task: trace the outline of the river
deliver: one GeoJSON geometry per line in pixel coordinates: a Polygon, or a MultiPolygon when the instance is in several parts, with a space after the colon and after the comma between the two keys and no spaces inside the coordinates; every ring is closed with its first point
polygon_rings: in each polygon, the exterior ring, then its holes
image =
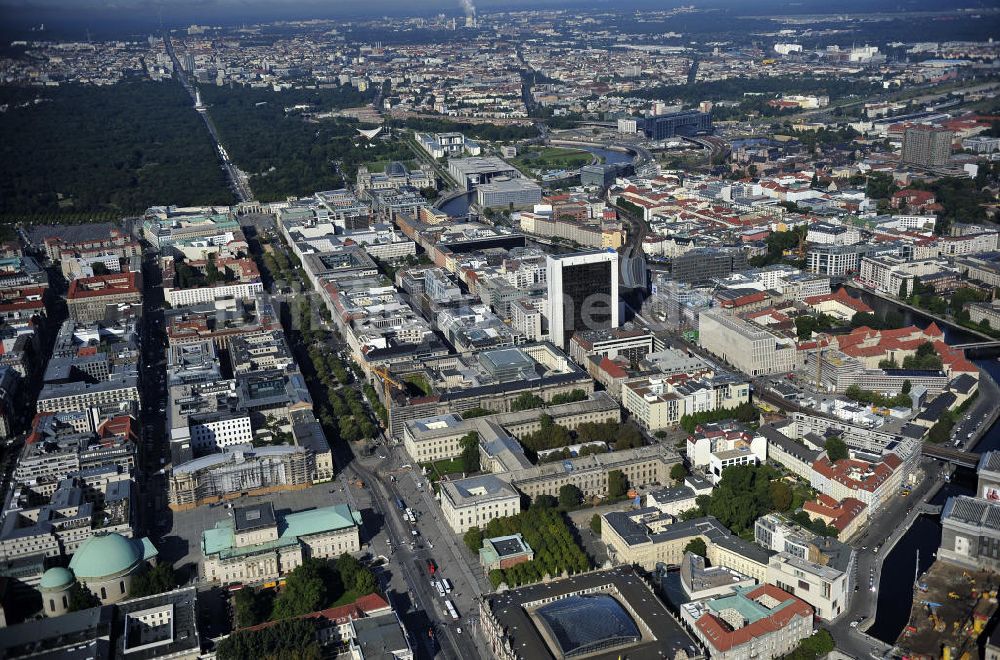
{"type": "MultiPolygon", "coordinates": [[[[933,562],[942,534],[939,516],[923,515],[918,517],[884,560],[880,580],[876,620],[868,630],[869,634],[889,644],[894,644],[908,621],[913,599],[912,592],[918,549],[919,553],[919,573],[926,571],[933,562]]],[[[852,296],[861,298],[880,316],[893,311],[901,316],[903,323],[925,328],[933,321],[929,316],[898,306],[892,302],[855,289],[847,289],[852,296]]],[[[948,497],[959,495],[974,495],[976,479],[974,470],[958,468],[951,483],[945,485],[930,502],[943,505],[948,497]]],[[[989,428],[972,451],[979,453],[1000,448],[1000,421],[989,428]]],[[[947,343],[952,344],[972,342],[981,339],[959,328],[941,326],[947,343]]],[[[1000,383],[1000,363],[995,359],[973,360],[978,367],[1000,383]]]]}
{"type": "Polygon", "coordinates": [[[581,146],[576,148],[578,148],[589,152],[599,157],[607,164],[632,163],[633,157],[632,153],[609,150],[596,147],[591,147],[581,146]]]}

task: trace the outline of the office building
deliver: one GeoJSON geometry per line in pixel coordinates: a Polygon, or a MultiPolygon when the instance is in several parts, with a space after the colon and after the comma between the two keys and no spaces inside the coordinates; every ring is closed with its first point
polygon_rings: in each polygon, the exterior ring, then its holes
{"type": "Polygon", "coordinates": [[[729,467],[740,465],[757,465],[767,462],[767,442],[766,437],[732,422],[720,422],[700,425],[695,429],[695,433],[688,437],[686,444],[686,453],[688,461],[692,466],[703,469],[714,484],[721,480],[723,471],[729,467]]]}
{"type": "Polygon", "coordinates": [[[126,375],[113,376],[108,380],[93,383],[82,381],[46,384],[38,395],[37,410],[56,413],[61,412],[81,411],[104,405],[122,405],[127,409],[131,402],[139,403],[138,378],[134,373],[126,375]]]}
{"type": "Polygon", "coordinates": [[[1000,571],[1000,505],[997,501],[965,496],[957,496],[948,499],[942,512],[942,538],[938,553],[939,559],[962,566],[978,570],[1000,571]]]}
{"type": "Polygon", "coordinates": [[[1000,502],[1000,450],[991,450],[983,453],[977,466],[977,487],[975,496],[991,501],[1000,502]]]}
{"type": "MultiPolygon", "coordinates": [[[[195,586],[71,612],[59,616],[32,620],[0,630],[0,652],[7,658],[57,658],[79,660],[111,660],[115,658],[169,658],[173,660],[195,660],[202,654],[197,605],[198,596],[195,586]]],[[[57,584],[60,576],[53,574],[52,578],[57,584]]]]}
{"type": "Polygon", "coordinates": [[[770,660],[783,657],[793,652],[802,640],[813,633],[813,609],[802,600],[772,585],[766,584],[761,586],[727,587],[728,593],[710,599],[687,603],[681,606],[681,618],[709,651],[709,656],[715,660],[744,660],[751,657],[757,660],[770,660]]]}
{"type": "Polygon", "coordinates": [[[839,557],[825,563],[814,562],[786,552],[780,552],[769,559],[766,582],[800,598],[813,607],[818,618],[831,621],[843,614],[847,609],[851,592],[851,578],[853,566],[853,553],[839,557]]]}
{"type": "Polygon", "coordinates": [[[849,225],[834,224],[825,222],[816,222],[808,226],[808,231],[806,237],[807,242],[815,244],[830,245],[852,245],[860,242],[861,238],[860,233],[857,228],[849,225]]]}
{"type": "Polygon", "coordinates": [[[728,315],[725,311],[718,309],[709,309],[699,315],[699,341],[702,347],[728,362],[750,376],[758,376],[792,371],[795,367],[796,353],[796,346],[793,340],[774,334],[760,326],[737,317],[728,315]]]}
{"type": "Polygon", "coordinates": [[[414,137],[416,143],[433,158],[452,157],[464,155],[477,156],[481,153],[481,148],[478,143],[466,137],[461,132],[451,132],[430,134],[415,132],[414,137]]]}
{"type": "Polygon", "coordinates": [[[566,347],[574,332],[578,331],[617,328],[619,323],[618,266],[618,253],[610,249],[606,251],[595,251],[547,257],[547,276],[549,303],[549,316],[550,340],[559,347],[566,347]]]}
{"type": "Polygon", "coordinates": [[[744,270],[748,267],[746,252],[738,249],[726,250],[711,248],[696,248],[674,258],[671,265],[672,278],[680,282],[695,283],[702,283],[719,278],[724,278],[734,272],[744,270]]]}
{"type": "Polygon", "coordinates": [[[812,273],[834,277],[840,277],[857,271],[861,252],[855,245],[818,245],[810,248],[806,254],[807,270],[812,273]]]}
{"type": "MultiPolygon", "coordinates": [[[[625,163],[599,163],[580,167],[580,173],[581,185],[586,186],[591,186],[599,188],[606,188],[612,185],[619,176],[628,176],[633,169],[631,164],[625,163]]],[[[632,133],[637,132],[633,130],[632,133]]]]}
{"type": "Polygon", "coordinates": [[[89,323],[105,319],[110,309],[117,309],[122,306],[128,307],[141,304],[141,278],[136,271],[109,275],[101,275],[73,280],[70,284],[66,296],[67,305],[70,318],[78,323],[89,323]]]}
{"type": "Polygon", "coordinates": [[[571,337],[569,348],[570,355],[578,364],[586,364],[587,359],[592,356],[612,358],[622,357],[631,362],[638,362],[653,351],[654,337],[649,330],[635,329],[614,328],[606,330],[585,330],[577,332],[571,337]]]}
{"type": "Polygon", "coordinates": [[[524,178],[509,178],[495,177],[488,183],[481,184],[476,187],[477,202],[481,208],[503,208],[508,209],[529,207],[540,202],[542,195],[541,187],[532,181],[524,178]]]}
{"type": "Polygon", "coordinates": [[[437,186],[432,167],[426,164],[417,169],[411,170],[404,164],[398,161],[393,161],[386,166],[383,172],[370,172],[367,166],[359,166],[356,175],[356,188],[359,194],[368,190],[384,190],[402,188],[407,186],[418,189],[437,186]]]}
{"type": "Polygon", "coordinates": [[[495,472],[533,465],[523,455],[523,451],[511,434],[518,436],[537,431],[541,426],[541,418],[546,415],[555,423],[572,431],[584,423],[620,422],[620,409],[607,393],[599,392],[582,401],[552,405],[536,409],[487,415],[466,420],[452,413],[448,413],[405,422],[403,433],[403,446],[414,462],[423,463],[460,457],[462,450],[461,438],[473,432],[479,436],[482,462],[486,469],[495,472]],[[508,462],[506,469],[493,469],[491,447],[494,443],[507,445],[520,456],[512,462],[508,462]]]}
{"type": "Polygon", "coordinates": [[[722,373],[716,377],[703,371],[692,374],[676,374],[669,376],[648,376],[622,383],[621,388],[622,405],[639,425],[651,432],[679,426],[682,416],[724,408],[731,409],[749,401],[749,383],[722,373]]]}
{"type": "Polygon", "coordinates": [[[471,157],[451,159],[448,163],[448,171],[458,184],[471,191],[475,189],[480,185],[490,183],[495,179],[502,178],[512,179],[522,177],[518,169],[497,157],[471,157]]]}
{"type": "Polygon", "coordinates": [[[710,516],[681,521],[674,516],[663,512],[653,506],[627,511],[614,511],[602,514],[601,539],[608,547],[609,555],[618,563],[636,564],[648,571],[654,571],[658,563],[681,566],[687,544],[696,537],[706,543],[708,561],[713,566],[727,568],[763,582],[767,573],[769,560],[774,553],[754,543],[746,541],[734,535],[717,519],[710,516]]]}
{"type": "Polygon", "coordinates": [[[643,129],[647,138],[654,140],[663,140],[679,136],[690,136],[701,134],[711,133],[712,129],[711,114],[694,110],[678,112],[646,117],[643,121],[643,129]]]}
{"type": "Polygon", "coordinates": [[[953,134],[951,130],[927,125],[914,125],[906,128],[903,138],[901,162],[906,165],[911,165],[923,168],[936,168],[946,166],[950,157],[953,134]]]}
{"type": "Polygon", "coordinates": [[[175,385],[170,388],[167,412],[169,423],[171,445],[179,452],[175,458],[187,457],[188,451],[198,454],[217,451],[229,447],[250,444],[254,438],[250,414],[241,404],[236,380],[212,380],[175,385]]]}

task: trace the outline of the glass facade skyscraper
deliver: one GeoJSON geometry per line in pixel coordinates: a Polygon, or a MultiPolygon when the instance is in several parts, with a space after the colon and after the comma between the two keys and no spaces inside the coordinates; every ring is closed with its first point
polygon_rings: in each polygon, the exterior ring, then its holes
{"type": "Polygon", "coordinates": [[[619,325],[618,269],[618,253],[613,250],[605,250],[547,257],[547,275],[549,287],[549,327],[550,341],[564,349],[575,331],[582,330],[610,329],[619,325]]]}

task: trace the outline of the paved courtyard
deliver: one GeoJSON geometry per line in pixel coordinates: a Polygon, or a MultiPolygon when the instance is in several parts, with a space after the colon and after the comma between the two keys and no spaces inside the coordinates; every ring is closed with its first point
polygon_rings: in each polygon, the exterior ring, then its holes
{"type": "MultiPolygon", "coordinates": [[[[204,505],[191,510],[178,512],[165,511],[157,515],[167,520],[159,529],[163,531],[154,535],[154,542],[159,550],[161,559],[173,562],[177,568],[191,570],[195,567],[201,568],[202,558],[200,546],[202,531],[214,527],[216,523],[231,515],[231,510],[224,505],[212,506],[204,505]]],[[[346,484],[341,480],[315,485],[304,490],[279,492],[261,496],[243,497],[229,501],[236,507],[268,501],[272,503],[277,513],[288,513],[342,503],[350,503],[354,508],[363,510],[370,508],[369,498],[365,491],[346,484]]],[[[368,540],[362,532],[362,543],[368,540]]],[[[201,575],[199,570],[190,575],[201,575]]]]}

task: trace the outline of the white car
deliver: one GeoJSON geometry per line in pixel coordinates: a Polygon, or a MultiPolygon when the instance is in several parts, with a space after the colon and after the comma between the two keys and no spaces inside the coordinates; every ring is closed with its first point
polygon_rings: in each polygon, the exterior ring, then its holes
{"type": "Polygon", "coordinates": [[[857,628],[858,626],[858,621],[853,621],[850,623],[850,627],[853,628],[857,628]]]}
{"type": "Polygon", "coordinates": [[[457,633],[460,634],[462,633],[462,629],[461,627],[457,627],[457,633]]]}

